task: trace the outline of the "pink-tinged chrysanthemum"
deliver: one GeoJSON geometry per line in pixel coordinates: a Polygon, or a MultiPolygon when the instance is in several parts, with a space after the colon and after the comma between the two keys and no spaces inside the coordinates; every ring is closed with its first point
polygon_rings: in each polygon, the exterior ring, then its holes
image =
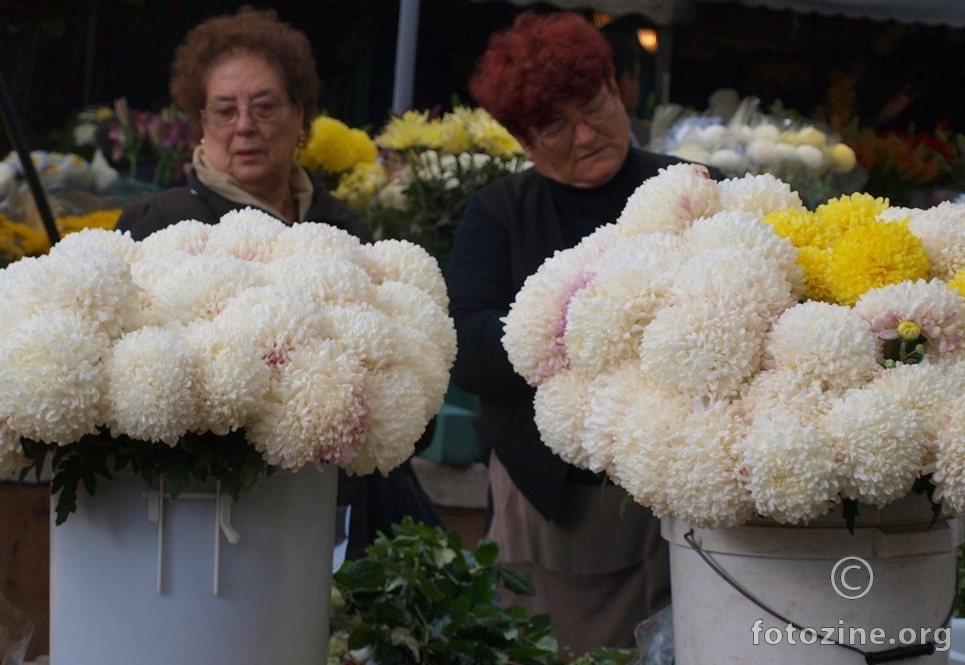
{"type": "Polygon", "coordinates": [[[703,400],[720,400],[736,396],[744,382],[759,370],[767,324],[756,312],[741,308],[727,308],[712,299],[691,301],[660,310],[645,332],[640,348],[641,368],[650,381],[693,398],[703,400]]]}
{"type": "Polygon", "coordinates": [[[923,244],[931,263],[930,276],[948,281],[957,273],[965,268],[965,203],[955,203],[946,201],[927,209],[901,209],[910,216],[909,229],[923,244]]]}
{"type": "Polygon", "coordinates": [[[788,239],[779,236],[771,225],[763,222],[759,216],[751,213],[739,211],[725,211],[695,222],[693,226],[685,232],[684,239],[690,251],[695,254],[704,251],[733,247],[754,249],[781,271],[792,288],[795,299],[799,299],[803,291],[803,271],[797,262],[798,252],[788,239]]]}
{"type": "Polygon", "coordinates": [[[370,407],[365,389],[365,371],[358,359],[351,353],[346,353],[339,342],[331,340],[315,340],[293,349],[287,361],[272,379],[268,395],[260,408],[250,416],[246,426],[246,436],[269,464],[288,469],[298,469],[307,464],[345,464],[355,456],[363,438],[370,412],[370,407]]]}
{"type": "Polygon", "coordinates": [[[916,323],[927,341],[927,352],[947,352],[962,346],[965,332],[965,298],[949,289],[942,281],[935,279],[927,282],[923,280],[903,282],[871,290],[856,303],[855,310],[869,323],[872,330],[880,339],[893,340],[898,338],[898,325],[904,321],[916,323]]]}
{"type": "Polygon", "coordinates": [[[437,261],[420,246],[404,240],[384,240],[364,246],[362,264],[377,285],[386,281],[399,281],[411,284],[430,295],[440,308],[448,310],[449,301],[445,283],[437,261]]]}
{"type": "Polygon", "coordinates": [[[226,326],[200,320],[194,322],[184,330],[185,339],[196,355],[198,372],[198,384],[195,389],[197,400],[197,422],[191,429],[199,432],[210,431],[219,435],[224,435],[243,426],[248,415],[256,410],[267,394],[271,373],[257,348],[226,326]]]}
{"type": "Polygon", "coordinates": [[[394,364],[402,358],[396,344],[398,337],[397,329],[402,326],[397,320],[373,306],[366,303],[352,303],[350,304],[334,304],[323,307],[320,311],[323,337],[338,340],[349,351],[355,354],[366,369],[373,370],[394,364]]]}
{"type": "Polygon", "coordinates": [[[537,271],[526,279],[504,320],[505,325],[502,341],[514,369],[529,383],[535,386],[567,365],[564,340],[567,324],[567,310],[573,296],[592,281],[594,274],[575,252],[558,252],[543,263],[537,271]]]}
{"type": "Polygon", "coordinates": [[[734,446],[744,431],[724,403],[716,403],[707,409],[697,409],[688,416],[683,426],[685,434],[682,444],[676,445],[668,466],[667,497],[673,515],[690,525],[705,528],[719,528],[736,526],[751,517],[753,509],[748,492],[740,475],[734,446]]]}
{"type": "Polygon", "coordinates": [[[789,413],[770,412],[766,417],[756,419],[745,436],[736,447],[741,461],[741,468],[757,514],[785,523],[805,523],[828,512],[840,499],[841,469],[831,437],[807,418],[789,413]]]}
{"type": "Polygon", "coordinates": [[[842,478],[842,496],[873,505],[884,506],[908,493],[918,477],[922,474],[926,451],[931,444],[927,419],[916,409],[905,409],[901,397],[873,386],[863,389],[854,389],[837,402],[824,420],[824,427],[831,437],[841,463],[842,478]]]}
{"type": "Polygon", "coordinates": [[[222,216],[219,222],[211,227],[208,236],[208,241],[205,249],[206,253],[226,254],[243,260],[263,262],[271,261],[274,241],[287,227],[283,222],[258,209],[248,207],[243,209],[231,211],[222,216]]]}
{"type": "Polygon", "coordinates": [[[357,237],[344,230],[327,224],[311,222],[305,222],[286,227],[276,236],[272,246],[272,261],[298,256],[315,258],[324,257],[335,257],[353,262],[361,262],[363,253],[363,245],[357,237]]]}
{"type": "Polygon", "coordinates": [[[767,338],[764,363],[766,367],[795,373],[807,382],[813,382],[822,390],[842,391],[848,388],[859,387],[871,379],[879,367],[879,344],[868,323],[852,308],[809,300],[786,310],[775,323],[767,338]]]}
{"type": "Polygon", "coordinates": [[[680,163],[661,169],[657,175],[643,182],[629,198],[617,222],[632,233],[665,232],[677,233],[687,228],[697,219],[715,214],[721,209],[717,183],[710,178],[708,168],[700,164],[680,163]]]}
{"type": "Polygon", "coordinates": [[[789,185],[770,174],[749,174],[736,178],[729,178],[718,183],[718,188],[721,209],[747,212],[759,216],[786,209],[803,210],[804,206],[798,193],[792,190],[789,185]]]}
{"type": "Polygon", "coordinates": [[[172,252],[184,252],[190,254],[200,254],[205,252],[207,247],[209,234],[214,226],[195,220],[185,220],[176,224],[170,225],[152,233],[137,243],[137,255],[142,259],[159,254],[164,254],[172,252]]]}
{"type": "Polygon", "coordinates": [[[699,299],[712,299],[722,308],[735,307],[752,310],[765,320],[771,320],[796,302],[792,287],[781,268],[773,261],[765,257],[758,250],[731,246],[697,252],[680,268],[672,292],[678,303],[699,299]]]}
{"type": "Polygon", "coordinates": [[[130,333],[115,342],[106,360],[107,389],[104,398],[106,421],[113,436],[124,435],[144,441],[161,442],[173,447],[197,422],[197,396],[198,370],[195,353],[182,337],[167,329],[146,327],[130,333]]]}
{"type": "Polygon", "coordinates": [[[345,461],[344,467],[348,472],[362,474],[378,471],[384,475],[413,455],[415,444],[426,428],[427,420],[424,415],[426,408],[426,394],[418,378],[412,370],[404,366],[395,366],[367,373],[365,383],[369,414],[365,430],[356,456],[345,461]]]}
{"type": "Polygon", "coordinates": [[[572,296],[567,311],[567,324],[564,333],[565,352],[571,366],[581,371],[595,374],[616,363],[635,358],[640,339],[646,326],[666,300],[674,279],[685,257],[679,237],[658,233],[626,237],[620,245],[608,251],[600,262],[595,279],[572,296]]]}
{"type": "Polygon", "coordinates": [[[261,285],[264,281],[262,274],[263,265],[239,259],[233,256],[213,254],[191,255],[180,251],[164,254],[159,254],[133,264],[132,269],[135,281],[142,290],[139,297],[144,306],[139,317],[142,324],[161,326],[176,322],[186,324],[197,319],[212,319],[218,315],[232,298],[249,288],[261,285]]]}
{"type": "Polygon", "coordinates": [[[583,446],[585,437],[584,423],[589,405],[590,394],[588,390],[591,377],[579,373],[571,369],[565,369],[555,374],[538,386],[534,400],[535,420],[542,441],[564,460],[572,464],[585,466],[588,456],[583,446]]]}
{"type": "MultiPolygon", "coordinates": [[[[54,310],[19,320],[3,327],[3,342],[0,346],[0,420],[21,436],[51,444],[68,445],[84,435],[95,432],[100,420],[100,405],[105,386],[103,359],[108,352],[109,339],[93,322],[72,310],[54,310]]],[[[129,385],[130,390],[136,390],[136,385],[129,385]]]]}
{"type": "Polygon", "coordinates": [[[299,293],[282,287],[268,286],[249,288],[231,300],[213,321],[228,326],[258,349],[265,363],[271,367],[280,367],[287,362],[292,351],[314,340],[326,338],[324,322],[319,310],[310,299],[302,297],[299,293]]]}

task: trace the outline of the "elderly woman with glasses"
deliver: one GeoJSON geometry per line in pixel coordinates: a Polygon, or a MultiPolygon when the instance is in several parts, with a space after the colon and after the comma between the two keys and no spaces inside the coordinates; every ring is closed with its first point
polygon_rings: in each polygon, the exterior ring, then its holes
{"type": "Polygon", "coordinates": [[[458,355],[453,372],[453,383],[479,397],[478,436],[490,450],[491,518],[487,534],[499,544],[500,560],[531,575],[536,595],[527,598],[505,593],[504,602],[551,614],[560,646],[577,654],[596,646],[626,647],[633,644],[635,625],[670,602],[667,544],[660,537],[658,520],[645,508],[625,500],[626,494],[604,477],[566,464],[542,442],[534,419],[534,390],[514,371],[501,344],[504,317],[525,279],[556,251],[572,247],[598,227],[616,220],[630,194],[646,179],[679,160],[631,148],[628,118],[618,96],[611,50],[605,38],[577,13],[538,14],[531,11],[519,15],[510,28],[493,36],[469,84],[474,98],[518,139],[534,167],[501,180],[480,191],[469,204],[457,230],[447,270],[451,312],[458,332],[458,355]]]}
{"type": "Polygon", "coordinates": [[[116,226],[140,239],[159,229],[187,218],[215,224],[225,213],[248,206],[256,207],[287,223],[309,220],[324,222],[344,229],[368,241],[369,230],[356,216],[335,199],[294,160],[295,150],[317,113],[319,83],[310,43],[305,35],[277,19],[274,12],[245,8],[235,14],[213,17],[193,28],[175,53],[170,88],[173,99],[190,118],[201,144],[194,151],[186,187],[167,190],[128,207],[116,226]]]}

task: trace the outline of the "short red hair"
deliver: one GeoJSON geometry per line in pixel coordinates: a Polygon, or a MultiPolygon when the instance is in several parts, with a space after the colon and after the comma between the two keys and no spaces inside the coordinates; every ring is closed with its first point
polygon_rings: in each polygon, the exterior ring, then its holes
{"type": "Polygon", "coordinates": [[[493,35],[470,81],[469,89],[474,99],[511,133],[518,138],[528,140],[528,130],[550,123],[555,104],[571,101],[583,102],[590,99],[612,79],[614,70],[611,46],[598,30],[579,14],[570,12],[543,14],[530,10],[517,16],[511,27],[493,35]]]}

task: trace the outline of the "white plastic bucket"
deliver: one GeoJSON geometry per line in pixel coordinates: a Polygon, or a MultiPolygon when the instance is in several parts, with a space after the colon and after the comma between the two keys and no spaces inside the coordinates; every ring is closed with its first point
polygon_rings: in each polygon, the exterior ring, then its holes
{"type": "Polygon", "coordinates": [[[327,649],[337,476],[336,469],[307,470],[297,473],[279,472],[261,480],[234,504],[214,486],[194,488],[177,499],[159,501],[160,494],[130,474],[99,482],[94,499],[79,491],[78,509],[62,526],[51,526],[50,611],[50,648],[52,665],[209,665],[323,664],[327,649]]]}
{"type": "MultiPolygon", "coordinates": [[[[933,655],[908,657],[898,661],[907,665],[943,665],[949,662],[950,630],[945,623],[955,594],[957,546],[963,541],[961,520],[940,520],[929,527],[930,512],[907,511],[910,504],[902,501],[891,512],[865,508],[852,536],[839,515],[826,517],[809,527],[785,526],[764,519],[733,529],[693,529],[692,539],[714,563],[752,597],[797,626],[817,629],[815,634],[804,634],[768,613],[729,584],[684,538],[691,528],[677,519],[663,520],[661,533],[670,544],[675,657],[675,665],[770,665],[788,663],[799,665],[860,665],[866,662],[862,653],[822,642],[828,639],[849,644],[867,653],[934,640],[938,650],[933,655]],[[862,562],[871,568],[872,578],[862,562]]],[[[912,497],[927,508],[928,504],[922,497],[912,497]]]]}

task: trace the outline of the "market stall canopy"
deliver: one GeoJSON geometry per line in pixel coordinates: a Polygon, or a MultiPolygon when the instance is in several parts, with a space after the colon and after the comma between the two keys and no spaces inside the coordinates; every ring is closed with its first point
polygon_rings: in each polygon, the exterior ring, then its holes
{"type": "MultiPolygon", "coordinates": [[[[590,9],[599,10],[617,16],[628,14],[639,14],[646,17],[658,25],[665,26],[670,25],[682,18],[695,4],[695,0],[551,0],[550,4],[558,8],[567,10],[584,9],[590,9]]],[[[508,0],[513,4],[520,6],[526,6],[534,4],[539,0],[508,0]]],[[[486,2],[491,0],[474,0],[478,2],[486,2]]]]}
{"type": "MultiPolygon", "coordinates": [[[[965,1],[960,0],[773,0],[738,0],[744,5],[780,10],[786,9],[802,13],[815,13],[876,20],[891,20],[909,23],[920,23],[932,25],[947,25],[959,28],[965,27],[965,1]]],[[[634,4],[621,2],[613,4],[634,4]]],[[[607,2],[598,2],[600,6],[607,2]]]]}

